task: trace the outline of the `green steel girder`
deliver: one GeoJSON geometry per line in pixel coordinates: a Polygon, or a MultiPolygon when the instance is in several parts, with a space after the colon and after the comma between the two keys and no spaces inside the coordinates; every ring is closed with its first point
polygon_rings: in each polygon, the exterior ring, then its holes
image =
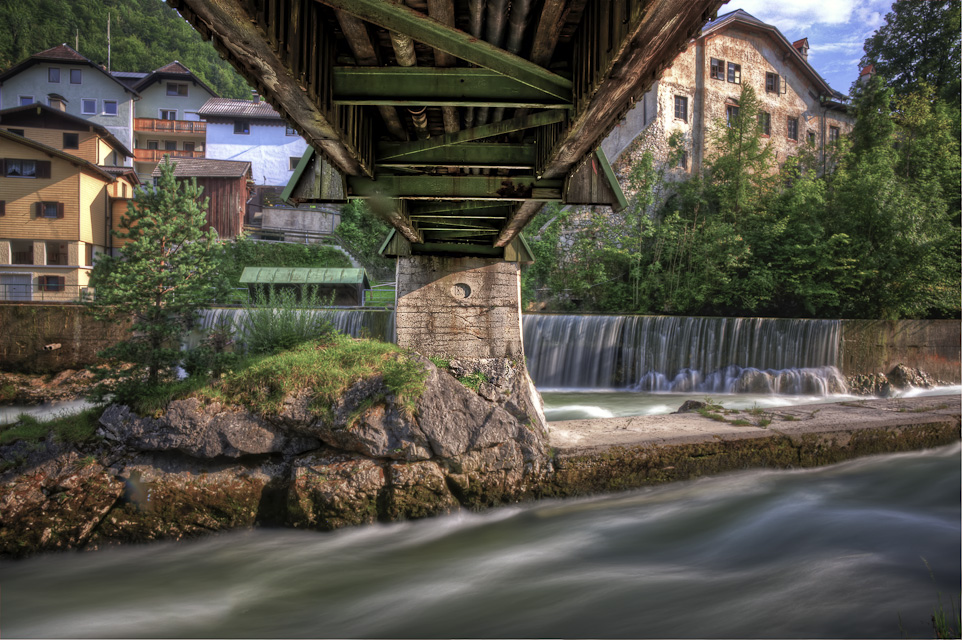
{"type": "Polygon", "coordinates": [[[478,106],[518,108],[573,109],[570,94],[564,100],[491,70],[480,68],[398,67],[335,67],[333,75],[333,100],[335,104],[426,106],[478,106]]]}
{"type": "Polygon", "coordinates": [[[413,215],[453,212],[462,217],[462,212],[473,215],[496,215],[496,213],[510,212],[513,204],[498,204],[487,201],[446,201],[442,200],[430,202],[415,202],[409,207],[409,211],[413,215]]]}
{"type": "Polygon", "coordinates": [[[430,148],[400,156],[397,155],[404,150],[406,143],[385,142],[378,145],[376,155],[376,166],[384,168],[399,168],[445,166],[509,169],[522,169],[533,170],[536,160],[536,148],[535,144],[511,143],[494,143],[472,142],[430,148]]]}
{"type": "Polygon", "coordinates": [[[571,100],[572,81],[531,62],[472,36],[464,32],[440,23],[400,3],[386,2],[382,0],[317,0],[324,4],[344,11],[386,29],[408,35],[414,40],[474,64],[516,79],[520,82],[550,94],[562,100],[571,100]]]}
{"type": "Polygon", "coordinates": [[[351,197],[373,199],[393,198],[422,199],[520,201],[559,201],[564,180],[540,180],[531,175],[502,177],[498,176],[445,176],[422,175],[407,176],[379,175],[374,179],[352,176],[347,177],[351,197]]]}

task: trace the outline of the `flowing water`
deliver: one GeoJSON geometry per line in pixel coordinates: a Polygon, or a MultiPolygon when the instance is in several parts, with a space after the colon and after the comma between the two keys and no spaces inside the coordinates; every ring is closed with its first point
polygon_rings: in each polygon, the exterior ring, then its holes
{"type": "Polygon", "coordinates": [[[154,544],[1,563],[3,630],[6,637],[854,637],[932,637],[930,616],[939,599],[957,602],[960,580],[960,446],[872,457],[811,470],[740,472],[590,499],[545,502],[427,520],[326,533],[274,530],[234,533],[191,542],[154,544]]]}
{"type": "Polygon", "coordinates": [[[523,325],[525,350],[529,372],[539,388],[616,388],[655,392],[742,393],[802,395],[826,395],[845,391],[844,380],[837,368],[840,331],[840,321],[757,318],[712,318],[702,317],[525,315],[523,325]]]}

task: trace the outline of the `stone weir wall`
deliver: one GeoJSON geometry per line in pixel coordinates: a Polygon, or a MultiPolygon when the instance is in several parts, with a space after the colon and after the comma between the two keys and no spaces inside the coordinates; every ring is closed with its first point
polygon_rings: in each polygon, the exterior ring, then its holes
{"type": "Polygon", "coordinates": [[[126,334],[126,325],[119,323],[108,323],[100,322],[87,315],[82,305],[49,305],[27,304],[0,304],[0,371],[40,374],[82,368],[97,361],[96,353],[124,338],[126,334]]]}
{"type": "Polygon", "coordinates": [[[843,320],[842,325],[842,341],[839,367],[844,375],[851,376],[860,374],[887,373],[897,364],[923,370],[933,378],[952,383],[962,382],[962,373],[960,369],[960,344],[962,340],[962,323],[958,320],[904,320],[892,322],[873,320],[843,320]]]}

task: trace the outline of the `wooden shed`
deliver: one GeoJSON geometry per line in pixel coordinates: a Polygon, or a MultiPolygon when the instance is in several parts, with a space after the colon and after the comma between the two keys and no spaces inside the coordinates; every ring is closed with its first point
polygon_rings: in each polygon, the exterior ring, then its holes
{"type": "Polygon", "coordinates": [[[271,291],[286,290],[294,290],[300,300],[309,291],[317,295],[320,301],[325,302],[333,297],[331,304],[339,306],[363,306],[364,290],[371,288],[365,270],[358,268],[300,268],[278,267],[245,267],[239,283],[247,285],[252,296],[265,294],[271,291]]]}
{"type": "MultiPolygon", "coordinates": [[[[234,238],[243,232],[247,203],[253,183],[250,162],[242,161],[217,160],[204,158],[185,158],[173,160],[166,156],[163,162],[169,162],[175,165],[174,173],[175,177],[182,180],[196,179],[198,185],[203,187],[202,198],[209,198],[206,229],[212,226],[220,237],[225,239],[234,238]]],[[[162,162],[153,170],[152,175],[155,179],[159,178],[162,162]]]]}

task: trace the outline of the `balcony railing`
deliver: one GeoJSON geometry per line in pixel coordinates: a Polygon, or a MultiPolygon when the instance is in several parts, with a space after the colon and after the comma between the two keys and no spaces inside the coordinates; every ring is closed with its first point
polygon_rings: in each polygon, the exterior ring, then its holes
{"type": "Polygon", "coordinates": [[[149,118],[134,118],[134,128],[136,131],[178,133],[197,134],[204,134],[206,131],[206,122],[196,121],[172,120],[165,120],[149,118]]]}
{"type": "Polygon", "coordinates": [[[145,149],[134,149],[134,161],[149,162],[160,162],[166,154],[173,158],[205,158],[204,151],[163,150],[145,149]]]}
{"type": "Polygon", "coordinates": [[[44,285],[33,283],[25,284],[0,284],[0,303],[47,302],[59,302],[64,303],[88,301],[92,296],[93,290],[85,286],[73,285],[44,285]]]}

